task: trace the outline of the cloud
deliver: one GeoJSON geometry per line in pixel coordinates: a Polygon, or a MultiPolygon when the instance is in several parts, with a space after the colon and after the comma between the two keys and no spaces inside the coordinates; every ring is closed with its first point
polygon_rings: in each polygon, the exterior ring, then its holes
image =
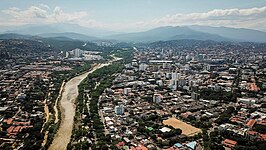
{"type": "Polygon", "coordinates": [[[84,18],[88,16],[87,12],[82,11],[80,12],[66,13],[59,7],[55,7],[55,8],[51,17],[57,22],[66,22],[79,21],[83,18],[84,18]]]}
{"type": "Polygon", "coordinates": [[[202,25],[223,26],[241,27],[258,28],[266,28],[266,25],[262,26],[257,26],[256,23],[261,21],[265,22],[266,18],[266,6],[264,7],[257,8],[239,9],[238,8],[232,9],[215,9],[207,12],[199,13],[189,13],[185,14],[183,13],[179,13],[172,15],[167,15],[163,17],[148,21],[136,22],[135,25],[141,27],[153,26],[172,25],[191,25],[195,24],[202,25]]]}
{"type": "Polygon", "coordinates": [[[258,8],[239,9],[237,8],[231,9],[215,9],[205,12],[197,13],[179,13],[171,15],[167,15],[163,17],[150,20],[132,22],[124,23],[100,23],[96,21],[87,21],[91,23],[85,23],[86,21],[82,21],[83,26],[91,26],[96,25],[99,27],[105,28],[113,30],[134,31],[139,31],[161,26],[171,26],[194,25],[218,26],[224,26],[240,28],[240,27],[247,28],[251,28],[255,29],[266,30],[266,6],[258,8]]]}
{"type": "Polygon", "coordinates": [[[35,18],[47,18],[47,11],[44,9],[40,8],[36,6],[32,6],[30,7],[26,10],[20,10],[19,8],[13,7],[6,10],[3,10],[2,12],[11,16],[17,19],[22,19],[26,20],[24,19],[35,18]]]}
{"type": "Polygon", "coordinates": [[[57,23],[73,23],[81,25],[81,26],[103,28],[111,30],[130,31],[142,30],[160,26],[165,26],[200,25],[218,26],[239,27],[266,30],[266,6],[257,8],[258,7],[243,9],[236,8],[232,9],[215,9],[205,12],[183,13],[179,13],[166,15],[162,17],[151,20],[141,20],[134,22],[121,23],[119,22],[112,23],[108,22],[100,22],[96,20],[90,18],[89,14],[85,11],[67,12],[60,7],[56,7],[52,8],[45,4],[40,4],[35,6],[31,6],[28,8],[23,10],[16,7],[12,7],[8,9],[2,11],[2,16],[6,15],[6,18],[0,17],[0,25],[14,25],[31,24],[40,23],[44,24],[57,23]]]}
{"type": "Polygon", "coordinates": [[[48,5],[44,4],[40,3],[42,4],[39,4],[39,6],[45,9],[50,9],[50,7],[48,5]]]}
{"type": "Polygon", "coordinates": [[[31,6],[28,8],[24,10],[14,7],[4,10],[1,12],[9,16],[10,17],[6,19],[5,23],[9,25],[18,25],[25,24],[44,23],[58,23],[75,22],[79,22],[84,18],[88,16],[88,13],[84,11],[74,12],[68,13],[64,11],[59,7],[55,7],[54,9],[50,9],[50,7],[44,4],[40,4],[37,6],[31,6]]]}

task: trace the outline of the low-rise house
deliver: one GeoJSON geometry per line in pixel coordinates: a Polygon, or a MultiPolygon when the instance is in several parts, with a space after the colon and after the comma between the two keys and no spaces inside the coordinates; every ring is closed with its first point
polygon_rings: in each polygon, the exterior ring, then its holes
{"type": "Polygon", "coordinates": [[[224,146],[231,148],[234,148],[237,144],[237,142],[233,140],[227,139],[226,138],[223,142],[224,146]]]}

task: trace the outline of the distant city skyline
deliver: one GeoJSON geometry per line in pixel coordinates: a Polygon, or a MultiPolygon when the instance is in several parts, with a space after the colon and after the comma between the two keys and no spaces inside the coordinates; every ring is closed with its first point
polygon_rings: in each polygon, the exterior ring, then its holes
{"type": "Polygon", "coordinates": [[[69,23],[76,24],[90,28],[98,28],[115,31],[129,31],[140,31],[161,26],[175,26],[194,25],[217,26],[223,26],[239,28],[247,28],[266,31],[266,0],[258,0],[254,1],[248,0],[222,0],[218,1],[208,0],[191,0],[187,1],[179,0],[120,0],[75,1],[51,0],[44,1],[38,0],[29,0],[25,1],[17,0],[2,0],[0,7],[0,26],[16,26],[30,24],[40,24],[69,23]]]}

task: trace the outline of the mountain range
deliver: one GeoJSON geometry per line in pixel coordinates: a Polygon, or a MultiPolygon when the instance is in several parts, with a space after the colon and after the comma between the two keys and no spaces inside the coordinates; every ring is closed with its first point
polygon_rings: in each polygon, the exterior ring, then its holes
{"type": "Polygon", "coordinates": [[[63,33],[45,33],[37,35],[38,36],[46,38],[55,37],[65,37],[69,38],[74,39],[85,41],[91,41],[98,40],[99,38],[94,36],[90,36],[83,34],[71,32],[65,32],[63,33]]]}
{"type": "Polygon", "coordinates": [[[161,27],[146,31],[142,32],[131,33],[112,35],[105,38],[111,39],[115,39],[119,41],[130,42],[147,42],[162,41],[175,40],[186,39],[205,40],[225,41],[229,41],[229,39],[215,34],[205,33],[207,32],[196,31],[187,27],[178,27],[180,26],[175,27],[169,26],[164,26],[166,27],[161,27]]]}
{"type": "Polygon", "coordinates": [[[57,37],[63,38],[63,37],[76,40],[87,41],[111,40],[115,40],[121,42],[150,42],[159,41],[178,40],[183,39],[202,40],[225,41],[248,42],[266,42],[266,32],[251,29],[239,28],[220,27],[202,26],[195,25],[191,26],[166,26],[160,27],[145,31],[140,32],[126,33],[121,33],[93,28],[82,27],[78,25],[74,24],[51,24],[49,25],[26,25],[14,28],[3,27],[0,30],[3,34],[0,35],[0,39],[20,38],[24,38],[28,39],[34,37],[40,37],[44,38],[57,37]]]}
{"type": "Polygon", "coordinates": [[[73,24],[61,23],[58,23],[54,24],[45,24],[41,25],[37,24],[31,24],[14,27],[14,26],[9,27],[5,26],[0,27],[0,32],[5,33],[13,33],[25,35],[38,35],[50,33],[67,33],[65,32],[75,33],[84,34],[84,35],[101,37],[111,35],[119,33],[117,32],[109,31],[96,28],[88,28],[80,26],[81,25],[73,24]]]}

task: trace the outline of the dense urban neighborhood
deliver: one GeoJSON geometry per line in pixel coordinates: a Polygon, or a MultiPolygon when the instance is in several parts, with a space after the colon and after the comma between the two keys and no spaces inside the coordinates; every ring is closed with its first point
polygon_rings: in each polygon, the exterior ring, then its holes
{"type": "MultiPolygon", "coordinates": [[[[26,55],[9,51],[1,51],[0,97],[1,102],[0,111],[1,130],[0,135],[1,149],[123,149],[127,150],[166,149],[210,150],[229,149],[263,149],[266,145],[266,75],[265,53],[266,45],[258,43],[243,43],[185,40],[158,42],[123,47],[114,45],[109,47],[110,51],[106,52],[106,47],[98,51],[88,51],[77,48],[69,51],[58,51],[39,41],[9,40],[8,43],[15,43],[10,49],[22,49],[26,45],[28,49],[33,47],[45,49],[36,55],[34,48],[26,55]],[[71,94],[75,87],[77,92],[71,94]],[[67,98],[71,95],[71,99],[67,98]]],[[[8,45],[4,39],[0,44],[5,50],[8,45]]]]}
{"type": "Polygon", "coordinates": [[[206,42],[190,41],[189,47],[187,41],[180,41],[176,43],[174,42],[153,43],[151,47],[147,47],[136,49],[132,62],[125,64],[125,68],[115,79],[111,87],[106,89],[100,98],[100,112],[103,116],[105,132],[111,136],[111,140],[117,149],[203,149],[224,149],[224,147],[236,149],[262,149],[265,144],[265,86],[265,55],[260,44],[244,43],[243,45],[223,43],[210,43],[206,42]]]}
{"type": "Polygon", "coordinates": [[[121,0],[45,0],[2,0],[0,6],[0,150],[266,150],[266,0],[121,0]]]}

